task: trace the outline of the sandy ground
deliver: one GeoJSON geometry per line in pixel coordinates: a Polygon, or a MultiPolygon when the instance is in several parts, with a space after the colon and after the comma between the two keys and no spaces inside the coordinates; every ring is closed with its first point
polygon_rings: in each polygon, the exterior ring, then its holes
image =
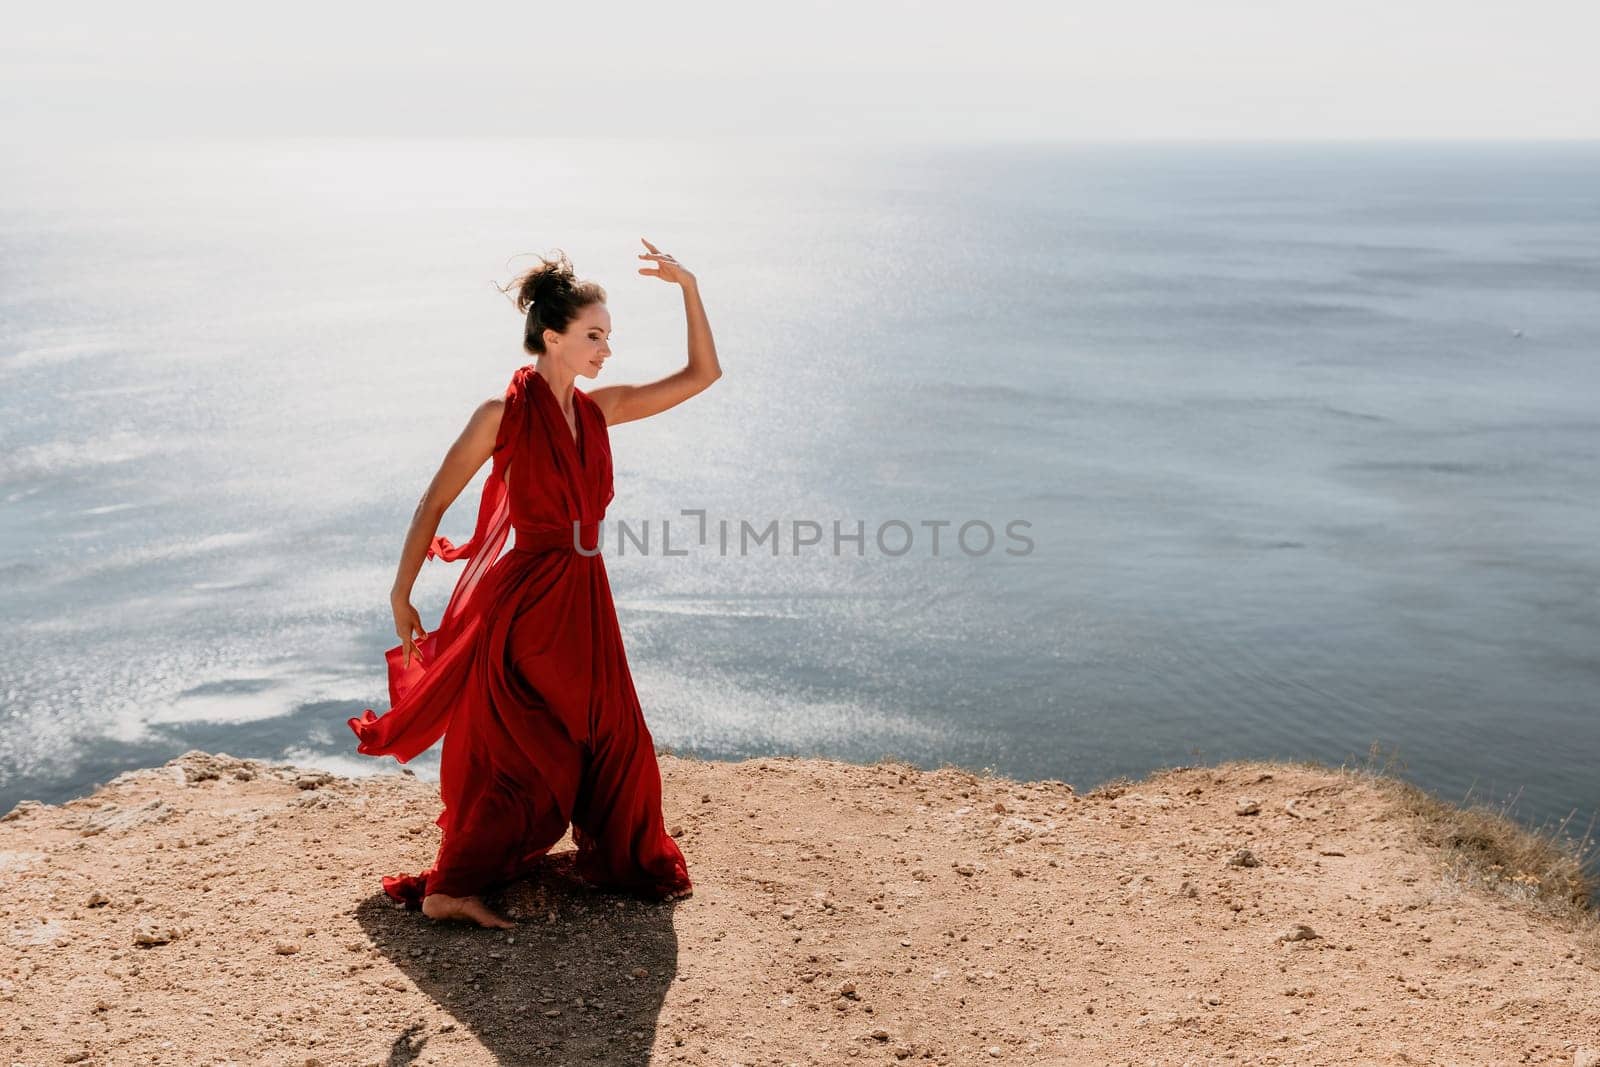
{"type": "Polygon", "coordinates": [[[89,797],[53,807],[24,803],[0,821],[0,1064],[462,1065],[535,1063],[801,1064],[1600,1063],[1600,954],[1576,927],[1457,878],[1372,777],[1277,763],[1177,769],[1080,798],[1065,782],[1021,783],[957,771],[777,758],[728,763],[661,756],[667,817],[689,860],[695,895],[669,905],[586,891],[571,879],[569,838],[540,877],[491,900],[520,919],[514,932],[434,923],[389,904],[378,876],[426,866],[438,845],[436,787],[405,774],[353,779],[193,752],[161,768],[124,774],[89,797]]]}

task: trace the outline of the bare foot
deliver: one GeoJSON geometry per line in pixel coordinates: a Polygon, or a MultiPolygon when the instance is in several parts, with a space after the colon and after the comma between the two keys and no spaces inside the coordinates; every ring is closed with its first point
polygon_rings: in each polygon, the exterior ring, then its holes
{"type": "Polygon", "coordinates": [[[662,899],[666,901],[670,901],[682,899],[692,896],[692,887],[686,887],[682,889],[668,894],[662,899]]]}
{"type": "Polygon", "coordinates": [[[498,928],[513,928],[515,923],[494,913],[477,896],[455,897],[433,892],[424,898],[421,910],[431,920],[464,920],[474,922],[483,927],[498,928]]]}

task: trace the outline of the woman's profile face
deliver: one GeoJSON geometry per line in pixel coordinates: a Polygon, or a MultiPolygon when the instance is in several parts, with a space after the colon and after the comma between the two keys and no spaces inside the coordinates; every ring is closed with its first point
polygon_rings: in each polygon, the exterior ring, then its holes
{"type": "Polygon", "coordinates": [[[608,309],[603,303],[592,303],[581,308],[563,333],[558,334],[551,330],[545,330],[546,353],[555,358],[576,377],[595,378],[606,360],[611,356],[610,344],[611,320],[608,309]]]}

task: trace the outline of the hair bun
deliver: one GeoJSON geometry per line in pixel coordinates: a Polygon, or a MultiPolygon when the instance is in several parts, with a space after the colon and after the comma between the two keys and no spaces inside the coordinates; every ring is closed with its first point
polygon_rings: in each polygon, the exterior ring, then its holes
{"type": "Polygon", "coordinates": [[[544,352],[543,331],[547,328],[562,334],[581,308],[593,303],[605,303],[605,290],[595,282],[578,280],[570,259],[558,248],[552,256],[539,255],[539,263],[516,277],[506,286],[495,286],[503,293],[514,294],[513,301],[518,311],[527,317],[524,326],[524,348],[530,355],[540,355],[544,352]]]}
{"type": "Polygon", "coordinates": [[[515,290],[515,304],[519,312],[526,314],[531,306],[548,304],[559,298],[563,292],[572,288],[576,280],[573,266],[563,251],[556,250],[554,257],[540,256],[540,263],[521,274],[501,291],[508,292],[515,290]]]}

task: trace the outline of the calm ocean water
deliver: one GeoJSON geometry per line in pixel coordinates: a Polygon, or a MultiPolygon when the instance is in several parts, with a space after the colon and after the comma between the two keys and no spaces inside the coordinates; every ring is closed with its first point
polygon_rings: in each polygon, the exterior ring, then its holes
{"type": "MultiPolygon", "coordinates": [[[[0,161],[0,626],[0,811],[24,797],[58,801],[192,747],[375,773],[397,765],[355,755],[345,717],[387,705],[381,652],[395,641],[386,596],[411,508],[475,403],[499,392],[519,362],[519,317],[493,288],[513,254],[561,247],[610,290],[616,355],[599,384],[659,376],[683,358],[678,291],[634,273],[643,234],[697,271],[727,374],[710,392],[655,420],[613,428],[617,495],[608,517],[656,529],[651,552],[606,550],[636,680],[657,743],[712,758],[774,753],[957,764],[1088,785],[1166,765],[1251,756],[1363,761],[1374,742],[1444,797],[1506,802],[1531,823],[1600,812],[1600,146],[849,148],[789,143],[260,140],[19,150],[0,161]],[[737,551],[739,522],[780,524],[780,551],[737,551]],[[989,553],[961,552],[955,529],[975,519],[997,532],[989,553]],[[793,552],[792,522],[818,522],[823,543],[793,552]],[[704,509],[713,537],[695,546],[685,509],[704,509]],[[1022,520],[1032,552],[1007,556],[1010,521],[1022,520]],[[832,552],[832,523],[867,539],[832,552]],[[684,555],[660,553],[661,520],[684,555]],[[716,545],[719,520],[735,533],[727,556],[716,545]]],[[[460,566],[431,562],[413,598],[432,625],[460,566]]],[[[473,482],[440,529],[464,540],[482,481],[473,482]]]]}

